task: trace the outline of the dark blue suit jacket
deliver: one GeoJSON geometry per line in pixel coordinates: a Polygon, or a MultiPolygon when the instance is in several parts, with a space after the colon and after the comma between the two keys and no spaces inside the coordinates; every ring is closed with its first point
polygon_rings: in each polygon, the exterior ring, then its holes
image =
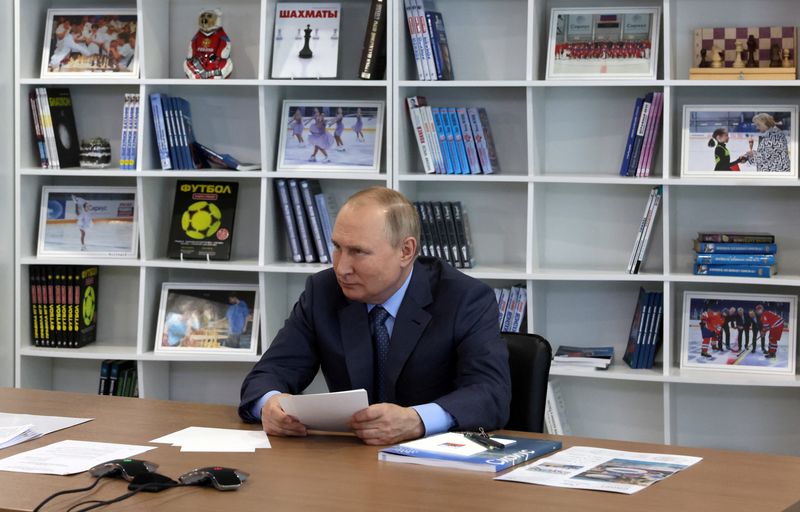
{"type": "MultiPolygon", "coordinates": [[[[453,416],[459,429],[502,428],[508,419],[511,391],[507,349],[498,329],[498,307],[494,293],[486,284],[467,276],[435,258],[420,257],[415,261],[412,277],[394,323],[387,363],[387,401],[406,407],[432,402],[436,403],[453,416]]],[[[294,394],[302,392],[312,381],[320,365],[330,392],[363,388],[367,390],[372,404],[374,397],[373,374],[373,347],[365,304],[347,299],[341,291],[331,268],[308,278],[305,288],[289,317],[270,347],[243,382],[239,414],[246,421],[259,421],[249,412],[253,405],[264,393],[273,390],[294,394]]]]}

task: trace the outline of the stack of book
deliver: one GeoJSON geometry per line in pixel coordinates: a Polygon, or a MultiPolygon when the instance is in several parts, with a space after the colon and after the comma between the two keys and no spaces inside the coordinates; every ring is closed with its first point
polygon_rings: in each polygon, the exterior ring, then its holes
{"type": "Polygon", "coordinates": [[[138,375],[135,361],[115,360],[105,360],[101,363],[100,376],[98,390],[98,395],[104,395],[130,397],[138,397],[138,375]]]}
{"type": "Polygon", "coordinates": [[[132,170],[136,169],[136,162],[138,138],[138,122],[140,107],[140,95],[137,93],[126,93],[124,98],[121,139],[120,156],[120,168],[124,170],[132,170]]]}
{"type": "Polygon", "coordinates": [[[97,266],[51,266],[31,266],[29,269],[31,333],[34,346],[53,348],[79,348],[95,341],[97,328],[98,283],[99,270],[97,266]]]}
{"type": "Polygon", "coordinates": [[[407,19],[413,54],[416,63],[418,80],[453,80],[454,78],[443,17],[440,12],[425,10],[422,0],[404,0],[407,19]]]}
{"type": "Polygon", "coordinates": [[[501,332],[520,333],[523,329],[526,312],[527,296],[526,288],[522,286],[515,286],[509,289],[507,288],[494,288],[499,310],[499,324],[501,332]]]}
{"type": "Polygon", "coordinates": [[[63,168],[78,167],[80,163],[80,152],[70,92],[67,88],[40,88],[30,91],[29,96],[32,118],[32,126],[41,168],[57,170],[63,168]]]}
{"type": "Polygon", "coordinates": [[[467,216],[460,201],[450,202],[435,202],[414,202],[421,224],[421,233],[420,250],[423,256],[437,257],[457,268],[472,268],[474,264],[470,230],[467,216]]]}
{"type": "Polygon", "coordinates": [[[625,176],[646,177],[650,175],[658,143],[661,124],[661,117],[663,109],[663,92],[653,92],[636,99],[628,136],[620,170],[620,175],[625,176]]]}
{"type": "Polygon", "coordinates": [[[407,105],[419,151],[426,174],[491,174],[500,171],[488,117],[486,110],[482,108],[448,107],[429,107],[426,98],[421,96],[407,97],[407,105]]]}
{"type": "Polygon", "coordinates": [[[655,357],[661,343],[662,337],[663,293],[658,291],[647,292],[644,288],[640,288],[627,346],[623,359],[632,369],[651,369],[654,365],[655,357]]]}
{"type": "Polygon", "coordinates": [[[567,346],[563,345],[558,348],[553,358],[552,366],[564,368],[592,368],[604,370],[608,368],[613,361],[614,353],[614,346],[585,347],[567,346]]]}
{"type": "Polygon", "coordinates": [[[332,230],[335,219],[334,201],[324,194],[318,180],[276,179],[275,183],[276,191],[293,262],[320,263],[332,263],[333,246],[332,241],[332,230]]]}
{"type": "Polygon", "coordinates": [[[643,264],[652,231],[656,218],[662,195],[662,187],[658,186],[652,188],[649,196],[634,244],[627,268],[627,273],[632,274],[638,274],[643,264]]]}
{"type": "Polygon", "coordinates": [[[749,277],[759,277],[768,278],[777,274],[776,261],[777,246],[774,235],[767,233],[698,233],[698,237],[694,242],[695,258],[693,268],[693,274],[699,275],[749,277]]]}

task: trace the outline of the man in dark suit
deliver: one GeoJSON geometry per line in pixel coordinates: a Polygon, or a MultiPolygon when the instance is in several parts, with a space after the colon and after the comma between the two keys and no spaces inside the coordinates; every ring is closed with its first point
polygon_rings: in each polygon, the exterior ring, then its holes
{"type": "Polygon", "coordinates": [[[333,268],[312,275],[286,323],[270,347],[243,382],[239,415],[246,421],[261,421],[266,432],[272,435],[307,435],[305,426],[282,411],[278,399],[282,393],[298,394],[311,382],[320,366],[330,392],[362,388],[367,389],[370,406],[354,415],[350,425],[354,433],[368,444],[390,444],[452,429],[503,428],[509,414],[510,384],[507,348],[499,334],[497,302],[491,288],[436,259],[417,256],[420,227],[415,207],[399,192],[375,186],[353,195],[339,212],[333,232],[333,268]]]}

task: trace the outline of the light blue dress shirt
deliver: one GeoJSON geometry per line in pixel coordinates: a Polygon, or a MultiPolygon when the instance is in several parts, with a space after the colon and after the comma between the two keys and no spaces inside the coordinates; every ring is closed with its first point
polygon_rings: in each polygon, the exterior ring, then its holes
{"type": "MultiPolygon", "coordinates": [[[[425,436],[431,435],[447,431],[455,425],[455,419],[439,405],[435,403],[412,406],[420,417],[425,428],[425,436]]],[[[385,321],[385,325],[390,336],[391,336],[397,314],[410,282],[413,273],[413,269],[401,287],[388,299],[381,306],[390,314],[385,321]]],[[[269,398],[281,392],[278,391],[270,391],[254,404],[251,413],[260,420],[263,406],[269,398]]],[[[367,313],[372,310],[377,304],[367,304],[367,313]]]]}

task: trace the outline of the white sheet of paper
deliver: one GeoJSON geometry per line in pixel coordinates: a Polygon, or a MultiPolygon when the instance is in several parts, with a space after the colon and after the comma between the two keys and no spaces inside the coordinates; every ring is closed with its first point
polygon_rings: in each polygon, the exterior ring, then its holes
{"type": "Polygon", "coordinates": [[[32,430],[43,435],[93,420],[90,418],[81,418],[35,415],[8,413],[4,413],[0,412],[0,427],[17,426],[27,424],[33,424],[32,430]]]}
{"type": "Polygon", "coordinates": [[[155,447],[70,440],[66,440],[17,454],[0,460],[0,471],[64,475],[68,475],[83,472],[98,464],[116,459],[128,458],[153,449],[155,447]]]}
{"type": "Polygon", "coordinates": [[[33,424],[23,424],[25,425],[9,426],[0,426],[0,447],[20,436],[33,427],[33,424]]]}
{"type": "Polygon", "coordinates": [[[349,431],[348,424],[353,414],[358,411],[368,407],[368,398],[366,390],[359,389],[349,391],[303,395],[295,395],[281,396],[279,400],[281,406],[286,413],[296,418],[308,428],[317,430],[343,432],[349,431]]]}
{"type": "Polygon", "coordinates": [[[179,431],[152,440],[153,443],[167,443],[175,446],[188,447],[184,451],[235,452],[247,447],[247,451],[252,451],[257,448],[271,448],[268,438],[265,431],[212,428],[191,426],[179,431]]]}

